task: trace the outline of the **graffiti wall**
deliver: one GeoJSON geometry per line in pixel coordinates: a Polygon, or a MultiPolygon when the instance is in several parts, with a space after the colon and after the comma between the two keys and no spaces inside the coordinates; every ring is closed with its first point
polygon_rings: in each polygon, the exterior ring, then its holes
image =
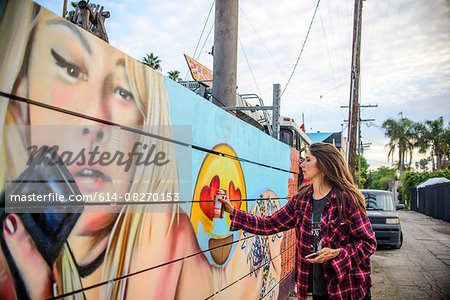
{"type": "Polygon", "coordinates": [[[55,298],[84,299],[282,299],[293,287],[292,277],[295,266],[295,238],[292,231],[266,236],[257,236],[241,231],[230,232],[230,216],[215,209],[215,194],[223,188],[236,208],[258,215],[269,215],[284,205],[297,189],[298,152],[249,125],[78,27],[31,2],[23,0],[9,0],[0,9],[0,117],[2,124],[0,179],[2,194],[1,222],[0,299],[55,298]]]}

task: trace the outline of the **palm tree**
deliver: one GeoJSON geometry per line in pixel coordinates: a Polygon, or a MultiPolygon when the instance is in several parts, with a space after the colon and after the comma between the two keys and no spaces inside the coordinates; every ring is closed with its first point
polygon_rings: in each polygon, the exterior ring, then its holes
{"type": "Polygon", "coordinates": [[[172,70],[174,71],[169,71],[168,74],[169,78],[175,81],[177,81],[180,74],[180,71],[176,70],[172,70]]]}
{"type": "Polygon", "coordinates": [[[436,169],[445,169],[447,165],[447,158],[449,153],[450,133],[450,125],[445,128],[443,118],[442,116],[437,119],[433,121],[428,119],[424,124],[417,124],[418,139],[417,143],[419,147],[419,151],[422,153],[426,153],[430,148],[431,150],[433,172],[436,169]],[[435,162],[435,157],[436,159],[436,165],[435,162]]]}
{"type": "Polygon", "coordinates": [[[450,146],[449,148],[450,142],[450,121],[448,125],[446,128],[445,128],[443,136],[443,143],[441,147],[443,153],[442,160],[443,158],[442,169],[447,169],[448,162],[450,158],[450,146]]]}
{"type": "Polygon", "coordinates": [[[388,144],[389,148],[388,157],[392,156],[392,162],[394,159],[394,153],[398,147],[398,158],[397,167],[401,175],[405,169],[406,157],[409,153],[409,161],[408,165],[410,165],[412,159],[415,137],[416,139],[415,130],[415,123],[408,119],[403,117],[402,113],[400,113],[401,117],[398,121],[391,118],[384,121],[382,125],[382,128],[386,129],[385,135],[391,139],[388,144]]]}
{"type": "Polygon", "coordinates": [[[156,56],[152,53],[148,54],[148,52],[142,59],[142,63],[143,63],[156,70],[162,71],[160,70],[162,70],[160,65],[161,61],[158,56],[156,56]]]}

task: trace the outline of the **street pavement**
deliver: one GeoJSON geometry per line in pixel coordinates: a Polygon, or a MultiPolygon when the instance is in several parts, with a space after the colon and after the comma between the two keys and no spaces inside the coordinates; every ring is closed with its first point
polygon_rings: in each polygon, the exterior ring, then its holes
{"type": "Polygon", "coordinates": [[[400,218],[404,239],[402,249],[379,249],[371,256],[372,268],[372,278],[374,285],[372,289],[372,300],[393,299],[450,299],[450,223],[428,217],[423,214],[411,211],[399,211],[400,218]]]}

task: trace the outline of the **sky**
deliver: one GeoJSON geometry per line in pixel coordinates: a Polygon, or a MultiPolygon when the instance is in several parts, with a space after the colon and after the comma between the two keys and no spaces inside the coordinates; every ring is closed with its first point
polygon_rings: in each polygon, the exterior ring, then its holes
{"type": "MultiPolygon", "coordinates": [[[[343,131],[347,137],[348,108],[340,108],[349,104],[354,0],[321,0],[307,39],[304,43],[317,4],[317,0],[305,1],[279,0],[241,0],[239,4],[239,18],[237,81],[238,93],[257,93],[263,100],[265,105],[272,105],[273,84],[279,83],[283,92],[281,99],[281,114],[293,118],[300,125],[304,119],[306,132],[332,132],[343,131]]],[[[372,169],[382,166],[392,166],[392,161],[388,157],[388,139],[381,125],[388,118],[398,119],[400,114],[416,122],[436,119],[443,115],[446,126],[450,120],[450,0],[368,0],[363,2],[362,22],[360,104],[378,106],[361,109],[361,119],[376,119],[361,125],[362,143],[370,144],[363,154],[372,169]]],[[[183,54],[187,54],[212,70],[214,58],[209,54],[214,42],[214,0],[168,1],[142,0],[97,0],[92,2],[103,5],[112,15],[105,23],[111,45],[140,61],[150,51],[161,58],[162,74],[175,70],[180,71],[182,79],[191,79],[183,54]]],[[[37,0],[39,4],[60,15],[63,7],[63,0],[37,0]]],[[[421,156],[416,152],[412,161],[420,160],[421,156]]]]}

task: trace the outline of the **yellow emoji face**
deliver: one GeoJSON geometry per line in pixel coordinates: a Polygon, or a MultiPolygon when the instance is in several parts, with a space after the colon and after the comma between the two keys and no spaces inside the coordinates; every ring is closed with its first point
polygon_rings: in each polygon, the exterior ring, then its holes
{"type": "MultiPolygon", "coordinates": [[[[240,162],[227,156],[237,156],[233,149],[227,144],[218,144],[211,150],[225,155],[207,154],[200,169],[194,191],[193,204],[191,212],[191,220],[195,230],[200,246],[203,250],[214,248],[233,241],[233,233],[229,231],[229,227],[231,220],[225,212],[223,218],[214,217],[214,198],[220,188],[226,190],[227,196],[235,207],[245,211],[247,210],[246,202],[241,200],[246,199],[246,191],[244,178],[240,162]]],[[[220,257],[216,257],[211,250],[211,256],[216,264],[221,265],[225,263],[231,251],[231,245],[228,251],[221,251],[226,249],[220,249],[220,257]],[[225,252],[225,256],[221,254],[225,252]]]]}

